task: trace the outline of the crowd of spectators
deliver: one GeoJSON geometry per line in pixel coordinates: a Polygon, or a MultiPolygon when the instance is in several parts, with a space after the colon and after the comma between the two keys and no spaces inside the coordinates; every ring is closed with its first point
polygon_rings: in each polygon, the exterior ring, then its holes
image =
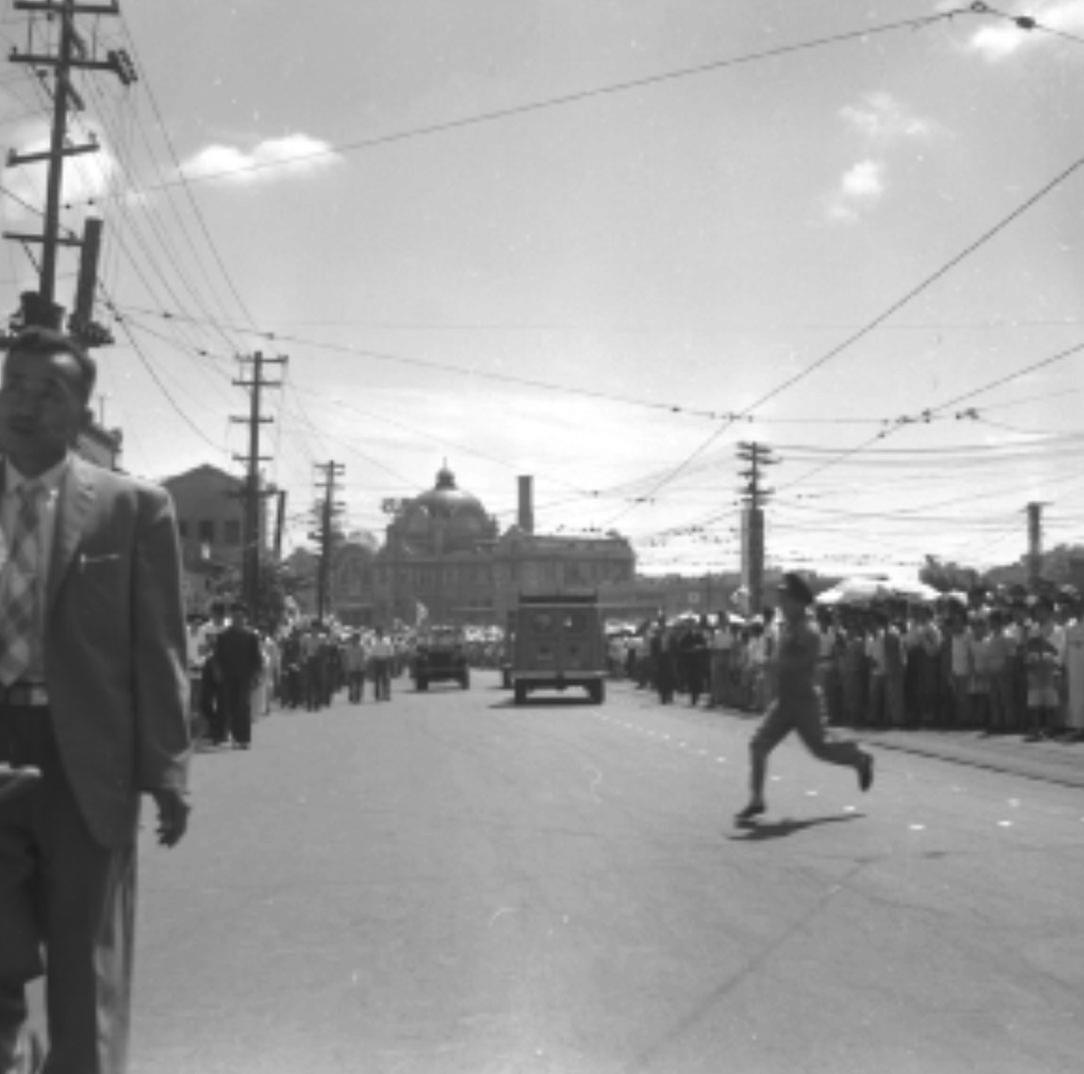
{"type": "MultiPolygon", "coordinates": [[[[982,735],[1019,734],[1028,742],[1051,737],[1075,742],[1084,739],[1084,602],[1076,588],[1064,586],[1029,592],[1021,587],[974,591],[923,603],[887,600],[860,605],[815,606],[814,612],[821,639],[819,678],[828,722],[859,728],[935,728],[970,730],[982,735]]],[[[610,660],[613,673],[631,678],[639,688],[655,690],[663,704],[685,694],[690,703],[763,712],[774,695],[778,623],[771,607],[747,621],[726,613],[645,622],[636,633],[611,639],[610,660]]]]}

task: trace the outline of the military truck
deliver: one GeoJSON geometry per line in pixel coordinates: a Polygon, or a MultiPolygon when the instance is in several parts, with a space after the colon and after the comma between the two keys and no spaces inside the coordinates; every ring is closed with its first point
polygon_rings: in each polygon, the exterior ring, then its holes
{"type": "Polygon", "coordinates": [[[417,691],[427,691],[431,682],[446,681],[456,681],[464,690],[470,687],[470,674],[463,631],[460,627],[435,625],[427,628],[419,634],[411,663],[411,672],[417,691]]]}
{"type": "Polygon", "coordinates": [[[567,594],[521,595],[515,613],[510,674],[515,704],[523,704],[531,692],[548,689],[562,692],[571,687],[583,687],[594,704],[602,703],[605,697],[606,651],[597,593],[567,594]]]}

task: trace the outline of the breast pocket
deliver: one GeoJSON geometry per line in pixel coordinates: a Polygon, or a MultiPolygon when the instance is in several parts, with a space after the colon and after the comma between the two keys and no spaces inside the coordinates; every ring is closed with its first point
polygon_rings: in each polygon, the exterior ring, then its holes
{"type": "Polygon", "coordinates": [[[81,617],[89,625],[100,624],[100,630],[115,630],[117,619],[127,605],[130,582],[130,574],[119,553],[87,551],[77,556],[70,571],[68,580],[81,617]]]}

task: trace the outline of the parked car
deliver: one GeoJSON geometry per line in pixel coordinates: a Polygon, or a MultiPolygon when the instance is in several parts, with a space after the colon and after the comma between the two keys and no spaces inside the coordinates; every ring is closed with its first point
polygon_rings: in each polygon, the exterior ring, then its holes
{"type": "Polygon", "coordinates": [[[570,687],[583,687],[594,704],[602,703],[605,697],[606,651],[597,594],[521,595],[515,614],[510,676],[516,704],[522,704],[531,692],[541,689],[565,690],[570,687]]]}
{"type": "Polygon", "coordinates": [[[456,681],[464,690],[470,687],[470,673],[464,636],[460,628],[452,626],[433,626],[422,631],[418,636],[412,660],[411,671],[417,690],[425,691],[433,681],[456,681]]]}

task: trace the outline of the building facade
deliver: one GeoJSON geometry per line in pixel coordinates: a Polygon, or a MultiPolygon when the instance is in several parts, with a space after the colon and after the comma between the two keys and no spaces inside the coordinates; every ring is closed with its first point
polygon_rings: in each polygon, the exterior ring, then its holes
{"type": "MultiPolygon", "coordinates": [[[[244,527],[243,522],[245,481],[212,465],[205,464],[166,479],[161,482],[171,495],[175,508],[183,561],[186,606],[189,611],[204,611],[225,576],[236,576],[242,567],[244,527]]],[[[261,554],[267,550],[265,501],[261,497],[258,538],[261,554]]]]}
{"type": "Polygon", "coordinates": [[[354,624],[441,622],[503,624],[521,592],[557,592],[598,588],[605,584],[627,582],[634,578],[635,556],[627,540],[616,535],[604,537],[571,537],[534,534],[529,480],[520,479],[519,522],[502,534],[497,522],[477,497],[458,487],[454,474],[445,466],[437,475],[434,487],[394,506],[383,546],[375,552],[346,543],[336,551],[331,568],[331,605],[341,620],[354,624]]]}

